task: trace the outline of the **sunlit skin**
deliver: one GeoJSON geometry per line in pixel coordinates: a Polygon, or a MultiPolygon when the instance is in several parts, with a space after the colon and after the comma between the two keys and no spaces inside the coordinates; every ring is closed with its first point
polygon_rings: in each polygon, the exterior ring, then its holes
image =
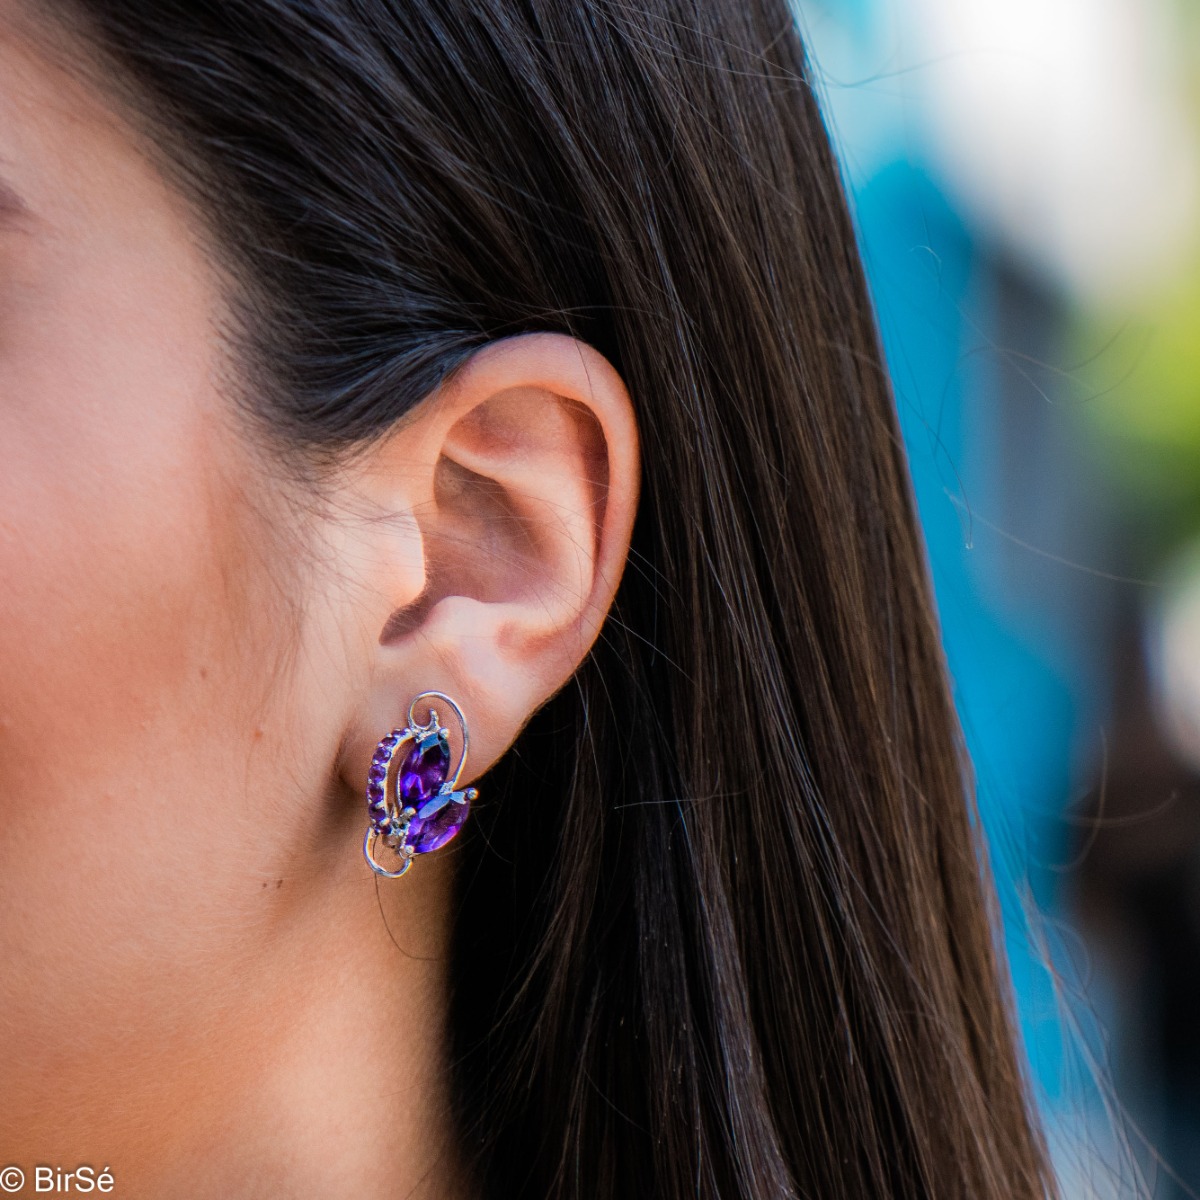
{"type": "Polygon", "coordinates": [[[0,1162],[110,1166],[118,1195],[149,1197],[469,1196],[441,1115],[448,1101],[443,1019],[456,844],[420,860],[403,880],[375,882],[361,858],[366,770],[377,739],[400,722],[414,693],[433,687],[456,697],[471,725],[470,783],[504,752],[533,711],[568,679],[597,637],[624,565],[637,498],[637,437],[630,401],[618,375],[595,351],[558,335],[532,335],[489,345],[406,422],[337,471],[320,494],[300,494],[247,429],[219,383],[226,366],[214,331],[224,293],[196,237],[197,223],[112,108],[77,77],[46,61],[19,30],[15,5],[0,0],[0,1162]]]}

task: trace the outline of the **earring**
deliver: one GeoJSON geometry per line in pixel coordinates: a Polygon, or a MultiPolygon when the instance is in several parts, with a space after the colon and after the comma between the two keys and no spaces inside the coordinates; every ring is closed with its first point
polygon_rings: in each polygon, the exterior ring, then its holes
{"type": "Polygon", "coordinates": [[[466,760],[468,744],[467,724],[459,706],[442,692],[428,691],[419,693],[409,705],[407,728],[394,730],[378,742],[369,771],[366,793],[369,821],[363,844],[363,854],[370,869],[385,878],[397,878],[406,873],[415,855],[427,853],[445,845],[460,831],[478,794],[476,789],[455,790],[466,760]],[[437,711],[430,707],[426,723],[417,723],[414,710],[418,702],[431,696],[443,701],[452,708],[462,729],[462,750],[456,769],[450,774],[450,748],[447,728],[440,726],[437,711]],[[374,854],[378,840],[382,838],[399,860],[398,868],[390,871],[376,862],[374,854]],[[392,765],[399,758],[399,767],[393,772],[392,765]]]}

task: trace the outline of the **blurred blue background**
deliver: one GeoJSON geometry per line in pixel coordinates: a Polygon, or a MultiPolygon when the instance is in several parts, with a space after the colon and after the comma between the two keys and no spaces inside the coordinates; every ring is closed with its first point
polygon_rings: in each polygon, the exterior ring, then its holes
{"type": "Polygon", "coordinates": [[[1152,1196],[1160,1200],[1200,1194],[1200,552],[1200,42],[1194,5],[1183,0],[799,0],[798,8],[854,208],[911,462],[958,708],[975,766],[980,810],[1001,895],[1005,944],[1023,1039],[1066,1197],[1152,1196]]]}

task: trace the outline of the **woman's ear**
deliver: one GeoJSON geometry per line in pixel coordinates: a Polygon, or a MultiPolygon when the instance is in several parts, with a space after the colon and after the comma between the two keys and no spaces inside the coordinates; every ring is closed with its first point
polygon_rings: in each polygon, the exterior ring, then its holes
{"type": "Polygon", "coordinates": [[[471,753],[462,781],[476,777],[501,756],[536,709],[565,684],[590,650],[611,606],[628,553],[639,492],[639,445],[629,393],[612,365],[592,347],[562,334],[527,334],[489,344],[475,354],[355,468],[356,507],[365,502],[379,518],[359,523],[351,573],[369,586],[353,589],[364,651],[372,657],[368,693],[344,744],[343,778],[355,788],[362,783],[375,743],[389,729],[404,723],[409,700],[422,691],[438,690],[455,698],[470,725],[471,753]]]}

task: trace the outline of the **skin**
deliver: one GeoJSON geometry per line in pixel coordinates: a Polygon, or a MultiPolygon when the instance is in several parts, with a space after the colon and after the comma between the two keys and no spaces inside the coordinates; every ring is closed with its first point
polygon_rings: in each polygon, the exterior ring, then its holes
{"type": "Polygon", "coordinates": [[[489,345],[391,434],[342,465],[319,496],[299,494],[240,422],[219,382],[224,365],[213,329],[225,295],[197,237],[198,222],[153,167],[128,126],[83,82],[45,60],[18,31],[14,6],[0,0],[0,1074],[0,1164],[110,1167],[118,1195],[153,1197],[469,1196],[451,1138],[443,1020],[457,845],[421,859],[403,880],[376,882],[361,858],[365,777],[373,748],[423,688],[453,695],[471,723],[467,784],[503,754],[534,710],[567,681],[597,636],[623,570],[637,500],[638,444],[630,398],[612,366],[590,348],[557,335],[531,335],[489,345]]]}

